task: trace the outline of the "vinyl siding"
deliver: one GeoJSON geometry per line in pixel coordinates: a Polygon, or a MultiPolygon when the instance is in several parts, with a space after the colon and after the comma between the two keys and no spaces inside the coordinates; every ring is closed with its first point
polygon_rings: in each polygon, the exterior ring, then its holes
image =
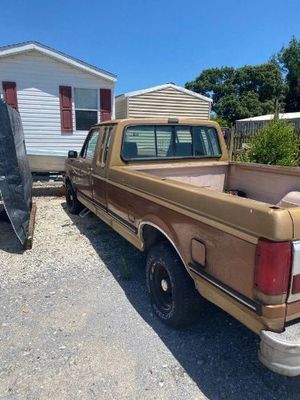
{"type": "Polygon", "coordinates": [[[206,101],[172,88],[167,88],[131,97],[128,97],[128,117],[149,117],[153,116],[168,117],[192,117],[204,119],[209,119],[210,109],[210,103],[206,101]]]}
{"type": "MultiPolygon", "coordinates": [[[[107,88],[112,90],[112,98],[114,98],[114,85],[104,79],[82,71],[76,68],[55,60],[36,51],[32,51],[18,55],[0,58],[0,81],[16,81],[18,105],[24,131],[26,146],[28,150],[63,150],[67,152],[70,148],[79,151],[88,131],[75,131],[75,120],[74,91],[72,96],[73,122],[73,133],[65,133],[61,132],[59,93],[59,85],[81,88],[97,89],[98,97],[100,88],[107,88]]],[[[0,84],[0,91],[1,97],[3,97],[2,88],[0,84]]],[[[98,113],[98,120],[100,120],[100,110],[98,113]]],[[[114,114],[114,101],[113,103],[113,116],[114,114]]]]}
{"type": "Polygon", "coordinates": [[[125,97],[119,100],[117,98],[115,104],[116,112],[116,119],[120,119],[127,118],[127,98],[125,97]]]}

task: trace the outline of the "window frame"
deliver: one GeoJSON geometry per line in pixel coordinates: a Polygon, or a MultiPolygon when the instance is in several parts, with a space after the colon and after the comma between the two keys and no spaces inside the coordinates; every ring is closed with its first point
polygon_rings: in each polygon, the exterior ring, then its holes
{"type": "Polygon", "coordinates": [[[109,124],[107,125],[103,125],[104,129],[104,133],[103,138],[104,136],[103,142],[103,146],[101,158],[101,167],[104,168],[106,167],[108,159],[110,148],[111,150],[112,139],[113,133],[116,125],[114,124],[109,124]]]}
{"type": "MultiPolygon", "coordinates": [[[[124,127],[122,134],[121,156],[121,160],[126,163],[130,162],[151,161],[164,161],[184,159],[190,159],[194,160],[201,159],[218,159],[222,157],[222,149],[217,129],[213,126],[207,125],[179,124],[173,124],[163,123],[157,124],[138,123],[134,124],[131,124],[124,127]],[[157,140],[156,131],[157,127],[172,127],[172,135],[171,139],[174,153],[176,141],[175,127],[187,127],[191,129],[192,143],[191,142],[193,154],[194,152],[194,142],[192,128],[198,127],[203,128],[211,128],[215,130],[217,137],[217,141],[220,153],[217,155],[205,155],[201,156],[197,155],[185,156],[178,156],[152,157],[143,157],[126,159],[123,155],[124,145],[125,141],[125,137],[127,129],[136,126],[153,126],[155,127],[154,131],[155,143],[157,149],[157,140]]],[[[201,142],[203,139],[201,136],[201,142]]]]}
{"type": "Polygon", "coordinates": [[[75,131],[82,132],[89,131],[89,129],[95,124],[91,125],[88,129],[77,129],[76,112],[77,111],[83,111],[96,112],[97,114],[97,121],[94,123],[96,124],[100,122],[100,118],[99,120],[100,114],[100,90],[97,88],[77,87],[73,87],[74,110],[74,117],[75,127],[75,131]],[[97,108],[95,109],[91,109],[77,108],[76,106],[76,102],[75,93],[76,89],[83,90],[92,90],[96,91],[97,97],[96,95],[97,101],[97,108]]]}

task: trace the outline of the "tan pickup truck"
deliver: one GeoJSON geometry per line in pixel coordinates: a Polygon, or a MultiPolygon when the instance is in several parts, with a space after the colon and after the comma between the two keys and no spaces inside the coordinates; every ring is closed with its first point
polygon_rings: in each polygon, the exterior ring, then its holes
{"type": "Polygon", "coordinates": [[[155,314],[162,320],[172,326],[185,325],[194,318],[203,298],[214,303],[261,336],[259,358],[267,366],[276,372],[292,376],[300,374],[300,329],[296,319],[300,317],[300,168],[294,168],[229,162],[225,145],[220,127],[214,122],[194,119],[178,118],[143,118],[111,121],[92,127],[80,153],[70,150],[66,164],[65,180],[67,205],[70,213],[79,213],[85,206],[140,250],[147,252],[146,275],[148,289],[155,314]]]}

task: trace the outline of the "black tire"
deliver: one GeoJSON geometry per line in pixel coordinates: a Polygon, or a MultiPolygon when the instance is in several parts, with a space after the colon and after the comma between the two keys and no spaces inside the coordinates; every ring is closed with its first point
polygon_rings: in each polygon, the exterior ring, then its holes
{"type": "Polygon", "coordinates": [[[146,271],[147,287],[155,315],[167,325],[177,328],[189,325],[197,319],[201,302],[201,298],[195,287],[193,280],[188,274],[178,255],[172,247],[167,243],[163,242],[151,248],[147,256],[146,271]]]}
{"type": "Polygon", "coordinates": [[[66,185],[66,200],[68,211],[72,214],[78,214],[83,210],[84,206],[78,201],[75,191],[74,191],[70,182],[67,182],[66,185]]]}

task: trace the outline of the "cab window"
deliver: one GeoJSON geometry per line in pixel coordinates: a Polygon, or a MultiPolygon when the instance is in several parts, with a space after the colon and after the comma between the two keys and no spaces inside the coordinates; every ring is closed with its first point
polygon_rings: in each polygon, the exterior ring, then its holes
{"type": "Polygon", "coordinates": [[[216,158],[221,156],[221,151],[219,141],[218,134],[215,128],[210,126],[184,125],[152,125],[140,125],[130,126],[125,129],[122,148],[122,157],[125,161],[130,160],[162,159],[163,158],[169,159],[178,158],[216,158]]]}

